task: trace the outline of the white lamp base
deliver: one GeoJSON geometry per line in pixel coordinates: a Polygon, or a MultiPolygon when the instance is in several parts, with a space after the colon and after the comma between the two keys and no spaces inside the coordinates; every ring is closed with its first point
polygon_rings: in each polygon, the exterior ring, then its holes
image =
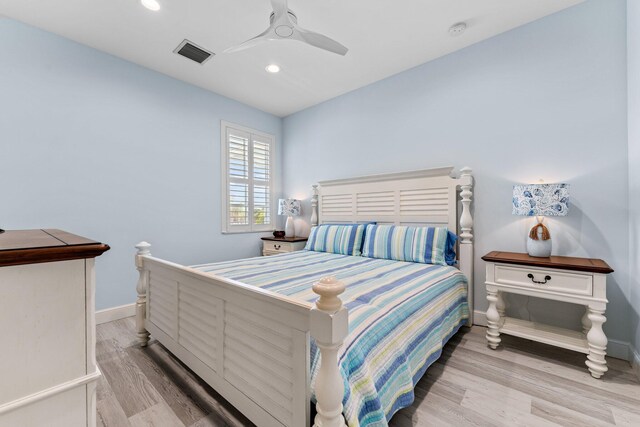
{"type": "Polygon", "coordinates": [[[295,237],[295,234],[294,221],[292,216],[288,216],[286,221],[285,230],[285,236],[288,237],[295,237]]]}
{"type": "Polygon", "coordinates": [[[528,237],[527,240],[527,251],[530,256],[535,257],[547,257],[551,256],[552,248],[552,243],[551,239],[546,240],[538,239],[540,240],[535,240],[528,237]]]}

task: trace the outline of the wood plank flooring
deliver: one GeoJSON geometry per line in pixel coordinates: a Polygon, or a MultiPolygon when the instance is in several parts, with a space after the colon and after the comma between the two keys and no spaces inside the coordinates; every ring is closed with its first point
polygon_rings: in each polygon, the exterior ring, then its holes
{"type": "MultiPolygon", "coordinates": [[[[602,380],[592,379],[584,364],[584,355],[505,335],[498,351],[488,349],[484,336],[486,328],[474,327],[460,332],[445,347],[442,357],[429,369],[417,386],[413,405],[398,412],[390,422],[392,427],[442,426],[640,426],[640,382],[627,362],[608,357],[609,370],[602,380]]],[[[176,359],[161,345],[152,339],[147,349],[135,345],[134,318],[128,318],[97,326],[97,359],[103,374],[97,390],[98,425],[107,427],[148,426],[172,427],[251,426],[251,422],[176,359]]]]}

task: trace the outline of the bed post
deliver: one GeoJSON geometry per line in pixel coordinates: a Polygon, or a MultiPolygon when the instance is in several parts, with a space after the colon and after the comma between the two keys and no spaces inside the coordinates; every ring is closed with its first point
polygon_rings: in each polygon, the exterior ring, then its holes
{"type": "Polygon", "coordinates": [[[318,185],[316,184],[317,185],[312,185],[313,190],[313,194],[311,200],[311,217],[310,221],[312,227],[318,225],[318,185]]]}
{"type": "Polygon", "coordinates": [[[347,427],[342,413],[343,407],[342,403],[344,395],[344,382],[338,364],[338,351],[348,333],[348,312],[338,295],[344,292],[345,284],[333,277],[325,277],[313,285],[312,290],[320,296],[311,312],[310,332],[315,340],[320,352],[320,367],[315,382],[315,389],[317,414],[314,421],[314,427],[347,427]]]}
{"type": "Polygon", "coordinates": [[[145,327],[148,277],[148,271],[144,270],[143,266],[142,257],[145,256],[150,255],[150,244],[144,241],[136,244],[137,253],[135,259],[136,267],[139,273],[139,277],[136,289],[138,295],[135,307],[136,311],[136,329],[138,342],[142,347],[146,346],[149,340],[149,333],[145,327]]]}
{"type": "Polygon", "coordinates": [[[469,318],[467,325],[472,327],[474,318],[473,271],[473,219],[470,207],[473,194],[473,181],[472,170],[467,167],[461,169],[461,175],[459,180],[461,189],[461,195],[462,211],[460,219],[460,246],[459,244],[460,255],[459,259],[461,272],[467,277],[468,283],[468,294],[469,318]]]}

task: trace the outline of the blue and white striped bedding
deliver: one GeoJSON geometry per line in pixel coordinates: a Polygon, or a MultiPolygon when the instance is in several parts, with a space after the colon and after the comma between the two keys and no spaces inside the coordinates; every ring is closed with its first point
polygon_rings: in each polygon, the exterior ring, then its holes
{"type": "MultiPolygon", "coordinates": [[[[341,372],[345,382],[344,413],[349,426],[385,426],[396,411],[410,405],[414,399],[414,387],[426,370],[441,354],[443,345],[464,323],[468,316],[466,278],[456,269],[451,267],[306,251],[197,266],[199,270],[250,284],[301,300],[312,302],[317,299],[311,288],[312,284],[327,275],[334,275],[346,284],[346,291],[341,297],[349,311],[349,334],[339,354],[341,372]]],[[[312,390],[318,367],[319,352],[312,341],[311,358],[312,390]]]]}

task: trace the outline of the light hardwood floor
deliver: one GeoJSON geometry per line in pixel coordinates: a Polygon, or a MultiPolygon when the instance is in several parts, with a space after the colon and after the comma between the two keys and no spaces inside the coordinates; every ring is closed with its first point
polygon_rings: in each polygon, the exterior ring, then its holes
{"type": "MultiPolygon", "coordinates": [[[[496,352],[487,348],[484,336],[486,328],[474,327],[460,332],[447,344],[441,358],[431,366],[416,388],[416,399],[413,405],[398,412],[390,422],[393,427],[431,426],[640,426],[640,383],[627,362],[609,358],[609,370],[602,381],[593,379],[584,365],[584,355],[504,335],[501,347],[496,352]]],[[[145,350],[135,344],[133,317],[97,326],[97,362],[104,375],[100,381],[97,394],[98,427],[155,426],[168,427],[243,426],[252,425],[246,418],[186,368],[153,339],[145,350]]]]}

